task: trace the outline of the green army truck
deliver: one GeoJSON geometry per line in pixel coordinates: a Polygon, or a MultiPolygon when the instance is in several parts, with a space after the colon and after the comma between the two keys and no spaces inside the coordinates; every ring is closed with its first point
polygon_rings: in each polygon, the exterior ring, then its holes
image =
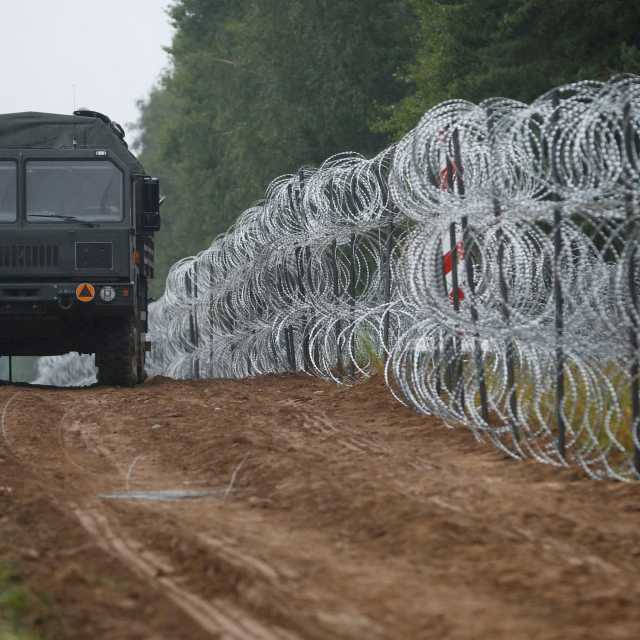
{"type": "Polygon", "coordinates": [[[95,355],[99,384],[132,386],[143,380],[147,329],[148,281],[153,275],[153,234],[160,229],[159,181],[149,176],[127,147],[122,128],[101,113],[81,110],[70,116],[30,112],[0,115],[0,355],[58,355],[73,351],[95,355]]]}

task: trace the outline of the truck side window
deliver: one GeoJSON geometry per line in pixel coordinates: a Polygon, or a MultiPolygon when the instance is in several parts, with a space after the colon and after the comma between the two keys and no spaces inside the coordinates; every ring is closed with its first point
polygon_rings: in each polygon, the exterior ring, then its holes
{"type": "Polygon", "coordinates": [[[59,161],[28,161],[26,172],[26,189],[27,219],[31,222],[49,222],[64,221],[65,216],[93,222],[112,221],[121,221],[123,216],[123,176],[119,169],[109,161],[79,160],[59,161]]]}
{"type": "Polygon", "coordinates": [[[17,213],[17,202],[16,198],[17,188],[17,170],[16,163],[12,161],[0,161],[0,223],[5,222],[15,222],[17,213]]]}

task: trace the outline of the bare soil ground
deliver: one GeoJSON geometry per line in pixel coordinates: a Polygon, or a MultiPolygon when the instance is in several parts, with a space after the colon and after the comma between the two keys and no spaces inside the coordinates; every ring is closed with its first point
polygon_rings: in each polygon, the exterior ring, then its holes
{"type": "Polygon", "coordinates": [[[590,482],[574,472],[508,460],[463,430],[449,430],[437,419],[418,416],[395,401],[377,379],[350,390],[302,376],[237,381],[178,382],[155,378],[138,389],[64,390],[0,387],[0,559],[18,563],[28,587],[37,595],[33,621],[42,637],[60,639],[274,639],[315,638],[596,639],[637,638],[640,616],[640,486],[590,482]],[[160,490],[209,491],[208,496],[179,502],[105,498],[109,493],[160,490]]]}

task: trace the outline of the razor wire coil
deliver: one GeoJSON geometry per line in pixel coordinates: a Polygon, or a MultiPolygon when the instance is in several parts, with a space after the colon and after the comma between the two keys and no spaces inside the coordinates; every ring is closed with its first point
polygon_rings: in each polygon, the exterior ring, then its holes
{"type": "Polygon", "coordinates": [[[372,159],[348,152],[272,181],[263,200],[242,213],[230,230],[198,255],[181,260],[170,269],[163,297],[150,307],[150,331],[153,342],[148,371],[176,377],[240,377],[297,371],[348,384],[383,367],[388,387],[397,398],[422,413],[439,415],[450,424],[463,425],[514,458],[530,457],[556,466],[577,465],[594,478],[634,479],[640,476],[640,418],[638,414],[638,351],[640,267],[638,253],[640,173],[640,77],[622,75],[604,83],[583,81],[558,87],[529,104],[496,97],[478,104],[455,99],[429,109],[410,134],[372,159]]]}

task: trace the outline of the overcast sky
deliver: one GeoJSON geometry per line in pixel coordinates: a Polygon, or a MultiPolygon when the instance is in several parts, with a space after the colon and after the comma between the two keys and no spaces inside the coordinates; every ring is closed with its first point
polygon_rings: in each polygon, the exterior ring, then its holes
{"type": "MultiPolygon", "coordinates": [[[[147,96],[151,88],[168,63],[168,57],[163,48],[171,44],[172,30],[165,9],[173,2],[162,0],[0,0],[0,113],[31,111],[69,113],[73,112],[75,84],[76,105],[105,113],[131,131],[126,125],[138,119],[136,101],[147,96]]],[[[126,139],[133,141],[130,132],[126,139]]]]}

